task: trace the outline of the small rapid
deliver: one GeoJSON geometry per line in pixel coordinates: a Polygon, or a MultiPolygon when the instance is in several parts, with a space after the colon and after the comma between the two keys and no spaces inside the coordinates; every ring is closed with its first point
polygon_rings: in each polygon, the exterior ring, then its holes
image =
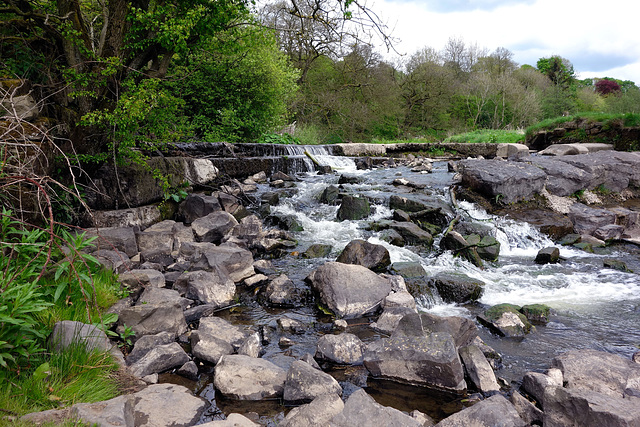
{"type": "Polygon", "coordinates": [[[592,348],[609,351],[628,357],[637,350],[640,338],[640,275],[604,268],[603,260],[612,258],[626,262],[631,266],[639,266],[638,249],[622,245],[605,248],[596,254],[569,247],[560,247],[561,263],[540,265],[533,262],[539,249],[556,245],[547,237],[528,224],[490,215],[472,204],[462,201],[457,204],[456,213],[491,228],[491,234],[502,244],[498,262],[488,263],[482,269],[448,252],[419,250],[415,248],[394,246],[383,239],[380,233],[370,229],[369,223],[390,218],[393,213],[389,207],[389,197],[405,190],[390,184],[396,178],[401,177],[423,185],[427,194],[450,203],[449,187],[453,182],[453,174],[448,172],[446,162],[435,162],[432,173],[418,173],[404,167],[357,170],[352,159],[335,157],[322,153],[313,153],[314,161],[334,167],[341,174],[358,175],[357,183],[341,185],[342,191],[366,196],[372,203],[372,213],[366,220],[337,222],[336,217],[338,207],[320,203],[319,196],[328,185],[337,185],[338,175],[301,174],[295,191],[271,211],[276,214],[294,216],[304,230],[294,234],[300,245],[295,249],[300,253],[314,243],[331,244],[332,251],[326,258],[310,260],[292,257],[287,260],[288,267],[307,272],[325,262],[333,260],[352,239],[362,239],[385,246],[389,250],[392,263],[408,261],[421,263],[429,277],[444,272],[458,272],[485,282],[484,293],[476,304],[446,304],[437,295],[421,295],[416,298],[420,310],[439,315],[456,315],[473,319],[491,305],[503,303],[521,305],[539,303],[548,305],[553,309],[550,323],[519,341],[498,338],[479,326],[481,337],[503,355],[504,369],[496,373],[511,381],[517,381],[526,371],[546,368],[554,356],[572,348],[592,348]]]}

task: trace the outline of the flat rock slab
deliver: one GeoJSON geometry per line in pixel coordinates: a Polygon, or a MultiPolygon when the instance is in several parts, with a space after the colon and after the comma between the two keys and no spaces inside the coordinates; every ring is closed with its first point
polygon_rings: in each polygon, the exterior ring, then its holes
{"type": "Polygon", "coordinates": [[[331,419],[342,412],[344,408],[344,404],[341,398],[336,394],[326,394],[318,397],[308,404],[293,408],[287,415],[280,425],[282,427],[305,427],[328,426],[331,419]]]}
{"type": "Polygon", "coordinates": [[[288,371],[284,391],[284,400],[288,402],[305,403],[310,402],[321,395],[332,394],[342,395],[342,388],[336,380],[330,375],[321,371],[302,361],[294,361],[288,371]]]}
{"type": "Polygon", "coordinates": [[[214,383],[215,387],[226,397],[241,400],[258,400],[281,397],[283,395],[287,372],[283,369],[264,359],[259,359],[241,355],[226,355],[221,358],[215,368],[214,383]]]}
{"type": "Polygon", "coordinates": [[[345,403],[343,411],[331,419],[329,425],[333,427],[374,426],[420,427],[423,425],[413,418],[394,408],[384,406],[379,404],[361,388],[349,396],[345,403]]]}
{"type": "Polygon", "coordinates": [[[439,427],[523,427],[527,424],[519,415],[514,406],[505,398],[501,395],[496,395],[479,402],[468,408],[454,414],[443,420],[436,425],[439,427]]]}

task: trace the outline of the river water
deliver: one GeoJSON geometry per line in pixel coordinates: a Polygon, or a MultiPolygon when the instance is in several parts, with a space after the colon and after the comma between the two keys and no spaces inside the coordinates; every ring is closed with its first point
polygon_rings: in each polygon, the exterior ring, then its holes
{"type": "MultiPolygon", "coordinates": [[[[551,321],[520,340],[499,338],[478,324],[480,337],[502,355],[503,365],[495,374],[516,388],[525,372],[545,370],[553,357],[569,349],[592,348],[630,357],[640,346],[640,275],[603,268],[603,260],[611,258],[625,262],[633,271],[640,272],[640,248],[632,245],[616,245],[592,254],[569,247],[560,247],[562,263],[539,265],[534,262],[538,250],[555,244],[528,224],[489,215],[471,204],[459,201],[458,214],[492,226],[494,236],[502,243],[498,262],[488,263],[481,269],[446,252],[394,246],[382,240],[380,235],[366,227],[371,221],[390,219],[389,196],[408,190],[390,184],[396,178],[401,177],[426,186],[425,192],[449,202],[449,188],[454,179],[445,162],[434,162],[433,173],[417,173],[403,167],[356,170],[353,159],[314,154],[315,161],[334,167],[339,174],[318,175],[314,172],[301,173],[289,197],[282,197],[279,205],[271,209],[273,214],[294,215],[304,230],[294,234],[299,243],[292,253],[273,262],[277,270],[286,274],[297,284],[303,286],[303,279],[313,270],[328,261],[333,261],[352,239],[362,239],[383,245],[389,250],[392,262],[411,261],[421,263],[429,276],[444,272],[460,272],[485,282],[484,294],[478,302],[471,304],[445,304],[437,297],[417,297],[419,310],[443,316],[455,315],[474,319],[488,307],[500,303],[524,304],[541,303],[552,307],[551,321]],[[365,220],[337,222],[336,217],[338,207],[320,203],[317,198],[328,185],[337,185],[340,174],[358,175],[358,183],[342,185],[344,192],[366,195],[372,203],[372,215],[365,220]],[[330,244],[333,249],[326,258],[304,259],[300,255],[313,243],[330,244]]],[[[275,339],[267,345],[263,357],[285,368],[296,358],[315,351],[315,344],[320,334],[331,332],[331,318],[318,313],[313,306],[292,310],[267,309],[256,303],[252,295],[245,295],[243,308],[222,315],[233,321],[256,325],[274,325],[277,318],[284,315],[314,325],[309,331],[296,337],[294,345],[282,347],[275,339]]],[[[418,409],[438,419],[461,408],[460,403],[423,396],[414,387],[403,392],[403,386],[371,380],[362,366],[330,371],[341,383],[347,395],[358,387],[363,387],[381,403],[407,411],[418,409]]],[[[212,384],[207,384],[199,394],[217,404],[213,406],[222,412],[252,410],[260,413],[262,422],[273,426],[285,415],[278,403],[253,403],[246,408],[238,408],[238,403],[215,399],[212,384]]],[[[350,325],[348,332],[356,333],[364,342],[380,338],[368,326],[366,318],[350,325]]],[[[273,191],[266,185],[261,185],[258,191],[273,191]]],[[[204,420],[217,418],[214,412],[204,420]]]]}

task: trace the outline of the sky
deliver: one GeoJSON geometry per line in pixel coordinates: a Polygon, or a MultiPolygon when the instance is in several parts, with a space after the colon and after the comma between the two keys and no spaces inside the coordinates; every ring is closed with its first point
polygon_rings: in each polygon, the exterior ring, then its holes
{"type": "MultiPolygon", "coordinates": [[[[571,61],[578,78],[607,77],[633,81],[640,86],[640,35],[638,28],[637,0],[609,0],[605,2],[590,0],[369,0],[367,4],[392,31],[392,36],[401,40],[395,45],[397,51],[408,56],[425,47],[441,50],[449,38],[461,39],[467,44],[475,44],[492,52],[500,46],[514,53],[513,60],[521,65],[526,64],[534,66],[539,58],[559,55],[571,61]]],[[[381,50],[387,60],[399,55],[381,50]]]]}

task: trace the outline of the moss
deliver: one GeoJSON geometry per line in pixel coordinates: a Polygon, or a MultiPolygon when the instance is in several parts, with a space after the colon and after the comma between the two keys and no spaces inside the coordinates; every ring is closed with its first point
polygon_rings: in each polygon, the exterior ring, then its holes
{"type": "Polygon", "coordinates": [[[542,304],[529,304],[531,305],[526,305],[521,308],[520,312],[525,315],[528,320],[533,323],[543,324],[547,324],[549,320],[550,311],[551,311],[549,306],[542,304]]]}

